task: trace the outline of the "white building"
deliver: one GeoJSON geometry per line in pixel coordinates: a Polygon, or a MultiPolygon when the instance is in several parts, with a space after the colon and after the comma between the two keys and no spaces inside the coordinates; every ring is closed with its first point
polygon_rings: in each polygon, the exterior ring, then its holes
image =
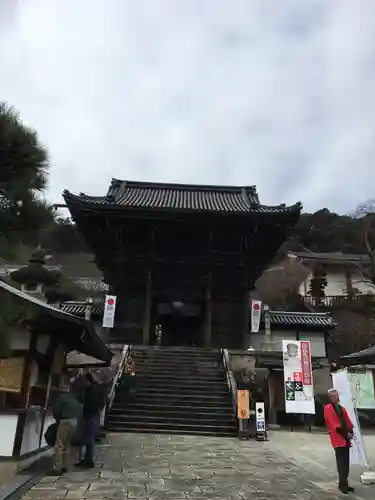
{"type": "Polygon", "coordinates": [[[322,266],[326,274],[327,285],[324,290],[326,298],[333,297],[343,297],[351,295],[375,294],[375,286],[369,278],[370,262],[370,258],[368,255],[335,253],[319,253],[297,252],[290,252],[287,257],[297,259],[308,268],[310,272],[306,279],[299,285],[299,292],[301,296],[309,295],[310,283],[314,275],[314,270],[318,266],[322,266]]]}

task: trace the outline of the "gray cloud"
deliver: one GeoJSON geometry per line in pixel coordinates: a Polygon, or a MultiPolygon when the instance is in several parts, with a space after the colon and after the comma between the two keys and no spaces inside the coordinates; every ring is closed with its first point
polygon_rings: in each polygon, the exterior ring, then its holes
{"type": "Polygon", "coordinates": [[[262,202],[272,204],[302,200],[306,209],[313,210],[325,206],[338,211],[349,211],[360,201],[373,196],[375,153],[374,113],[375,109],[375,21],[373,0],[209,0],[25,0],[21,2],[2,0],[0,7],[0,99],[6,99],[20,111],[25,122],[36,128],[50,152],[52,168],[48,197],[59,202],[63,188],[96,195],[104,193],[112,176],[126,179],[200,183],[257,184],[262,202]]]}

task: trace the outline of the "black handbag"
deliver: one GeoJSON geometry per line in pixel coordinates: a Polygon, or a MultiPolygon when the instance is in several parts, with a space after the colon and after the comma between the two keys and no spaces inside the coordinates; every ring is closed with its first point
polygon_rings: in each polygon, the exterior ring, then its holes
{"type": "Polygon", "coordinates": [[[58,425],[56,421],[48,427],[44,435],[44,438],[48,446],[53,447],[54,447],[56,442],[58,425]]]}

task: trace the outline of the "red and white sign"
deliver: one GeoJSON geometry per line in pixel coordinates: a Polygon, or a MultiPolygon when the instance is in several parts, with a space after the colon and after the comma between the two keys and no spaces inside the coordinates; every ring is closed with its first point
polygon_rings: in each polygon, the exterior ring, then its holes
{"type": "Polygon", "coordinates": [[[283,358],[285,390],[285,413],[306,414],[315,414],[315,406],[313,384],[313,379],[311,357],[311,347],[309,341],[282,340],[283,354],[283,358]]]}
{"type": "Polygon", "coordinates": [[[117,297],[113,295],[106,295],[102,326],[105,328],[113,328],[114,326],[116,303],[117,297]]]}
{"type": "Polygon", "coordinates": [[[303,386],[313,386],[312,375],[311,360],[310,345],[310,341],[300,341],[301,359],[302,370],[303,378],[303,386]]]}
{"type": "Polygon", "coordinates": [[[260,322],[261,316],[261,310],[262,302],[258,300],[252,300],[251,311],[251,332],[254,333],[258,333],[259,331],[260,322]]]}

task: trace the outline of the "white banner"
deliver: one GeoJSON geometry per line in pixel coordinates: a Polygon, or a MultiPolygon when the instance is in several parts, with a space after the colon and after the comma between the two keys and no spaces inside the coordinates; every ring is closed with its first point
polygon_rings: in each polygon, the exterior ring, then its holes
{"type": "Polygon", "coordinates": [[[251,311],[251,332],[254,333],[258,333],[259,331],[260,322],[261,316],[261,308],[262,302],[258,300],[252,300],[251,311]]]}
{"type": "Polygon", "coordinates": [[[315,404],[314,397],[310,342],[306,341],[282,340],[284,374],[285,394],[285,413],[308,414],[315,414],[315,404]]]}
{"type": "Polygon", "coordinates": [[[341,370],[331,374],[334,389],[336,389],[340,398],[340,403],[347,411],[354,427],[353,432],[353,437],[352,446],[350,452],[350,460],[352,464],[369,466],[368,465],[366,450],[361,432],[357,414],[349,382],[347,370],[341,370]]]}
{"type": "Polygon", "coordinates": [[[106,295],[105,302],[105,304],[103,316],[103,321],[102,326],[105,328],[113,328],[114,326],[116,303],[117,298],[113,295],[106,295]]]}
{"type": "Polygon", "coordinates": [[[374,385],[372,369],[365,372],[348,372],[348,377],[352,394],[355,404],[356,409],[367,409],[371,410],[375,409],[375,402],[374,385]]]}

